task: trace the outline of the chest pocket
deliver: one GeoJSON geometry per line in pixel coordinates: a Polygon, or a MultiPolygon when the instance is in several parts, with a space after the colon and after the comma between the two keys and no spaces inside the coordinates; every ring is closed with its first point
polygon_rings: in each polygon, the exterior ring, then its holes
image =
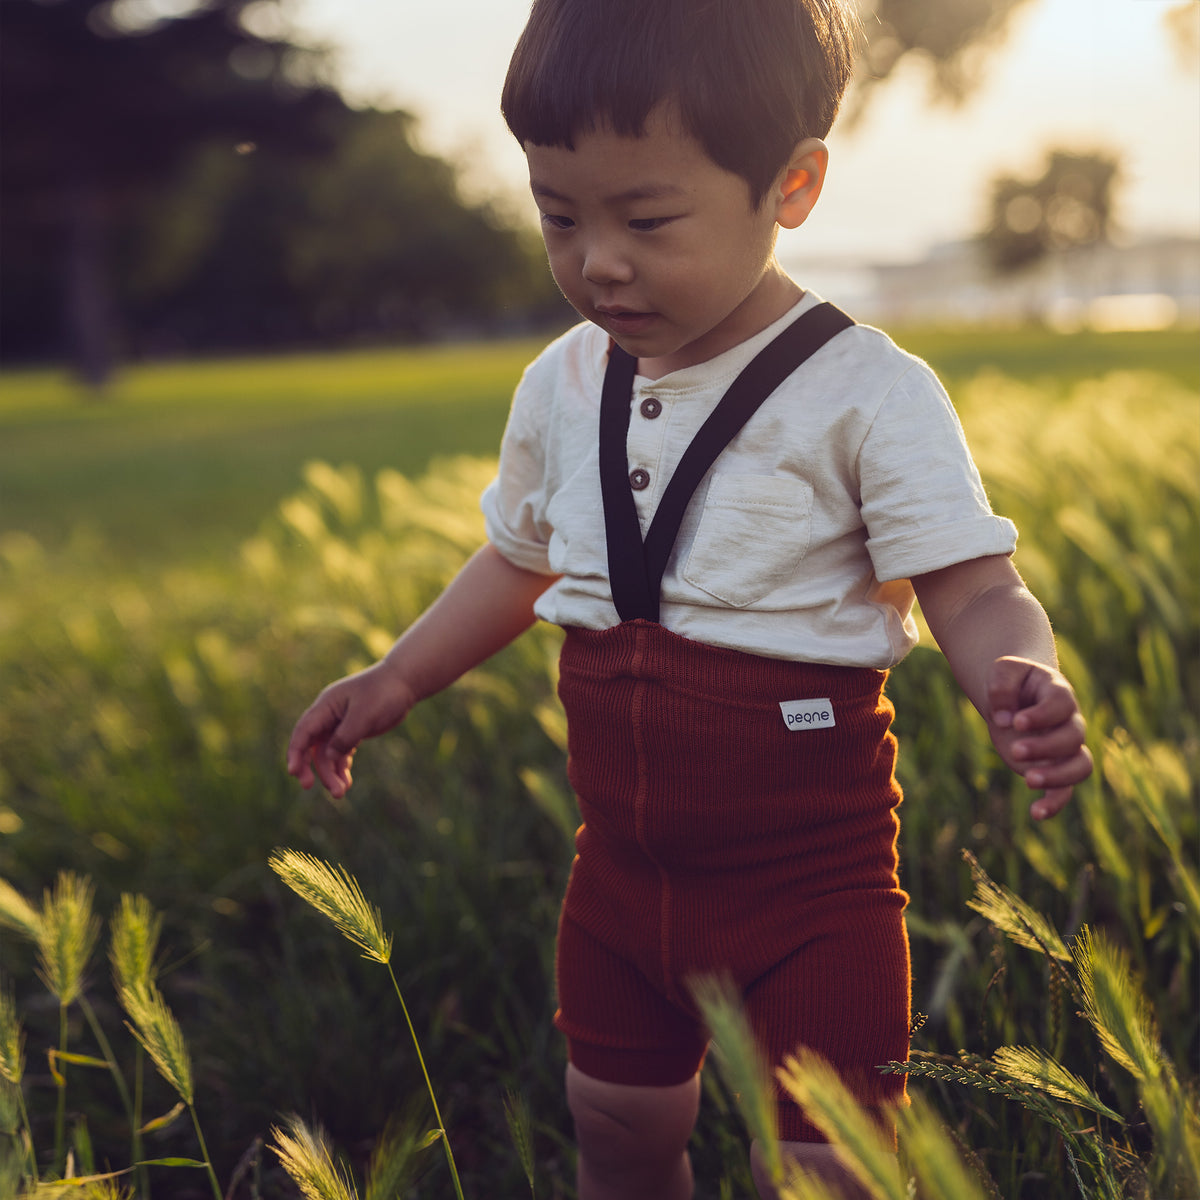
{"type": "Polygon", "coordinates": [[[812,486],[799,478],[717,473],[711,479],[701,519],[683,574],[683,579],[732,607],[746,607],[791,579],[808,548],[811,536],[813,497],[812,486]]]}

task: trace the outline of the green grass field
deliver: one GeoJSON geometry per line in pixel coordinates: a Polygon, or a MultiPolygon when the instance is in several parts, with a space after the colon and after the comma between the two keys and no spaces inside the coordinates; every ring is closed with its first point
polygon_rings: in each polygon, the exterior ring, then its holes
{"type": "MultiPolygon", "coordinates": [[[[495,454],[512,390],[539,342],[488,345],[138,366],[124,371],[102,399],[93,399],[61,373],[46,371],[0,374],[0,530],[23,529],[50,547],[62,545],[79,529],[99,536],[117,564],[153,567],[201,556],[218,561],[258,528],[283,495],[299,483],[304,462],[354,463],[369,475],[386,466],[413,475],[439,454],[495,454]]],[[[1158,370],[1192,387],[1200,386],[1196,335],[1185,333],[1059,336],[1042,332],[1007,333],[912,331],[899,335],[903,345],[932,362],[953,392],[979,370],[992,369],[1021,380],[1053,379],[1056,387],[1117,368],[1158,370]]]]}
{"type": "MultiPolygon", "coordinates": [[[[424,1084],[388,979],[276,879],[267,862],[281,845],[344,865],[360,882],[394,940],[392,963],[419,1032],[468,1198],[531,1194],[503,1112],[510,1093],[529,1106],[535,1200],[573,1197],[572,1152],[561,1087],[563,1048],[553,1028],[553,936],[577,818],[565,775],[563,719],[554,696],[557,631],[541,626],[412,714],[401,731],[362,748],[347,801],[305,793],[283,772],[282,747],[295,716],[329,679],[370,662],[428,603],[483,537],[477,496],[489,478],[510,392],[533,348],[529,343],[141,367],[127,371],[104,400],[87,399],[55,372],[0,374],[0,1197],[19,1191],[27,1128],[43,1179],[65,1169],[121,1168],[140,1158],[197,1158],[197,1134],[129,1033],[109,980],[107,931],[79,968],[92,1017],[77,1000],[61,1011],[42,980],[56,977],[21,933],[21,896],[40,913],[61,870],[87,876],[103,919],[136,892],[164,916],[156,978],[190,1048],[196,1109],[221,1184],[237,1200],[296,1196],[264,1140],[291,1112],[322,1125],[360,1179],[380,1134],[399,1147],[393,1196],[428,1200],[452,1194],[438,1148],[416,1149],[432,1122],[424,1084]],[[24,1029],[23,1119],[15,1100],[13,1012],[24,1029]],[[126,1106],[104,1057],[138,1100],[126,1106]],[[46,1057],[63,1045],[87,1061],[46,1057]]],[[[950,385],[994,506],[1022,529],[1016,564],[1048,610],[1087,718],[1098,770],[1060,819],[1035,827],[1024,788],[1002,768],[936,649],[924,644],[890,675],[903,786],[902,881],[908,892],[918,1030],[912,1085],[972,1160],[991,1200],[1189,1200],[1200,1192],[1200,1123],[1195,1066],[1200,1045],[1200,880],[1194,855],[1200,836],[1200,372],[1194,333],[1109,337],[912,331],[901,340],[935,364],[950,385]],[[963,850],[1010,893],[988,892],[963,850]],[[1068,959],[1045,957],[1061,934],[1068,959]]],[[[701,1200],[750,1196],[744,1132],[731,1089],[709,1071],[694,1151],[701,1200]]],[[[185,1200],[213,1194],[202,1172],[157,1166],[124,1180],[138,1195],[185,1200]]],[[[88,941],[82,919],[66,947],[88,941]]]]}

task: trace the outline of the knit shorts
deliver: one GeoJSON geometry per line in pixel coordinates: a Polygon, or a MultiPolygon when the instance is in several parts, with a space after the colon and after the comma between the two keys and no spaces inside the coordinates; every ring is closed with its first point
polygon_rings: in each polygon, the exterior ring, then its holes
{"type": "MultiPolygon", "coordinates": [[[[569,773],[584,819],[561,916],[557,949],[558,1027],[567,1037],[570,1061],[586,1075],[611,1083],[664,1086],[689,1080],[702,1066],[709,1037],[692,997],[691,982],[711,975],[734,983],[765,1059],[774,1066],[803,1044],[830,1060],[862,1104],[881,1111],[904,1102],[904,1076],[880,1074],[878,1065],[908,1057],[910,972],[896,853],[900,791],[894,777],[895,747],[883,671],[784,662],[702,645],[637,619],[604,631],[568,630],[560,662],[559,692],[569,720],[569,773]]],[[[780,1137],[793,1141],[823,1141],[822,1135],[776,1082],[780,1137]]]]}

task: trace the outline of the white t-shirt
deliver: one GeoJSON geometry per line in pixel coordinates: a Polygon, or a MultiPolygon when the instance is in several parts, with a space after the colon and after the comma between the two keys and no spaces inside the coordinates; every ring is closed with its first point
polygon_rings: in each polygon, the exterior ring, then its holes
{"type": "MultiPolygon", "coordinates": [[[[877,330],[860,325],[841,332],[789,377],[754,414],[702,480],[686,512],[662,580],[660,624],[695,641],[775,658],[884,669],[899,661],[917,641],[909,577],[977,557],[1013,553],[1017,532],[1010,521],[993,515],[952,405],[932,371],[877,330]]],[[[499,474],[481,498],[489,540],[519,568],[563,576],[537,601],[536,615],[555,624],[602,630],[620,623],[610,592],[598,454],[599,408],[609,340],[601,329],[585,322],[558,338],[528,367],[517,389],[501,448],[499,474]]],[[[652,380],[635,377],[627,449],[631,475],[640,471],[634,495],[643,538],[678,460],[737,374],[788,324],[821,300],[810,292],[772,326],[712,360],[652,380]]]]}

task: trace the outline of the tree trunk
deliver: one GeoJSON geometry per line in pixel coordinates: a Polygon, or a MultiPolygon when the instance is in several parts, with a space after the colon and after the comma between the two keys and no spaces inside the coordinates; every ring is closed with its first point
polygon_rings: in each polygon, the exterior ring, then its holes
{"type": "Polygon", "coordinates": [[[67,214],[65,280],[65,323],[69,356],[76,374],[92,389],[99,392],[111,377],[115,363],[114,308],[106,260],[106,221],[104,201],[99,189],[91,180],[81,179],[72,183],[67,200],[67,214]]]}

